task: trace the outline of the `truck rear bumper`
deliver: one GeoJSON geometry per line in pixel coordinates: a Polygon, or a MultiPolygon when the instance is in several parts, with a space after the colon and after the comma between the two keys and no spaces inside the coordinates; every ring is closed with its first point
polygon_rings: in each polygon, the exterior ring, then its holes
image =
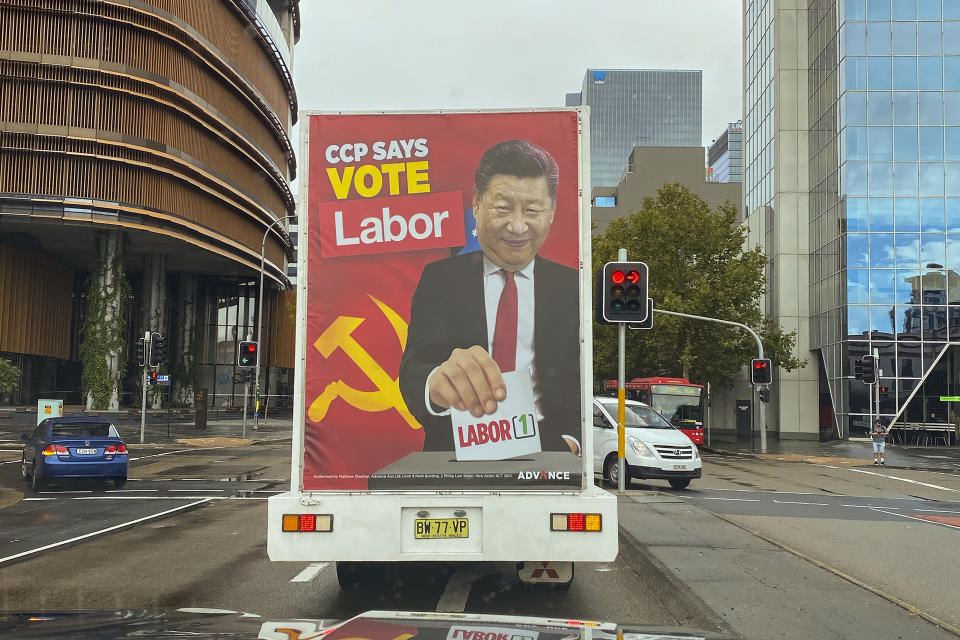
{"type": "Polygon", "coordinates": [[[498,561],[554,561],[607,562],[615,560],[618,549],[617,497],[597,487],[592,486],[580,493],[466,493],[450,495],[427,493],[283,493],[270,498],[268,504],[268,555],[272,561],[407,561],[411,562],[498,561]],[[446,519],[467,520],[466,537],[424,539],[415,537],[416,520],[441,520],[446,519]],[[282,530],[283,516],[292,514],[333,514],[333,532],[286,532],[282,530]],[[600,531],[551,531],[552,515],[567,513],[600,514],[602,527],[600,531]]]}

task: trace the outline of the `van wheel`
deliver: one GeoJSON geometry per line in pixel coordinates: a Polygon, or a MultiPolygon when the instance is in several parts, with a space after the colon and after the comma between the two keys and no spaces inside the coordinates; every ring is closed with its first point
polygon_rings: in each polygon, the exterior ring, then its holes
{"type": "MultiPolygon", "coordinates": [[[[613,487],[618,487],[619,475],[619,460],[616,454],[610,454],[604,462],[604,480],[613,487]]],[[[626,464],[625,487],[630,487],[631,476],[629,468],[629,464],[626,464]]]]}
{"type": "Polygon", "coordinates": [[[686,489],[689,485],[691,481],[689,478],[679,478],[677,479],[670,479],[669,484],[675,489],[681,490],[686,489]]]}

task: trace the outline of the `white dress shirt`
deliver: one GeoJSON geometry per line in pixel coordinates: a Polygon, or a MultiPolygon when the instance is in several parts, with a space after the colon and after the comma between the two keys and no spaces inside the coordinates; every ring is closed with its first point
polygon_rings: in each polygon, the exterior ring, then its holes
{"type": "MultiPolygon", "coordinates": [[[[516,370],[530,369],[534,398],[537,407],[538,418],[542,419],[541,396],[535,364],[534,325],[535,300],[534,293],[534,259],[515,274],[518,298],[518,328],[516,358],[516,370]]],[[[497,314],[500,298],[506,283],[506,272],[484,255],[483,259],[484,279],[484,296],[488,341],[486,346],[488,354],[492,356],[497,314]]],[[[427,378],[425,392],[426,407],[432,415],[440,416],[449,414],[449,409],[437,413],[429,397],[429,381],[436,369],[427,378]]]]}

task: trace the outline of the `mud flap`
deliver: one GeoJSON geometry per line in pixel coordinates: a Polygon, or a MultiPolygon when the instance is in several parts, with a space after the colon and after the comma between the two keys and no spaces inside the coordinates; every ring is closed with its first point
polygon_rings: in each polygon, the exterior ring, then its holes
{"type": "Polygon", "coordinates": [[[541,583],[569,585],[573,581],[574,571],[574,562],[557,562],[529,561],[517,563],[517,572],[518,578],[521,582],[531,584],[541,583]]]}

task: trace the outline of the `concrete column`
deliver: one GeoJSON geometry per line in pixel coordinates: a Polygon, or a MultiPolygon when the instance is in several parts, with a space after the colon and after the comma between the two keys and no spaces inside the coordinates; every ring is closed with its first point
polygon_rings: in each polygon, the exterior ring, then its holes
{"type": "Polygon", "coordinates": [[[197,311],[197,280],[193,274],[181,273],[179,277],[179,302],[175,333],[173,340],[173,352],[170,357],[176,364],[177,376],[174,380],[174,397],[181,406],[193,406],[193,380],[190,375],[195,363],[197,355],[194,350],[198,343],[196,339],[197,311]]]}
{"type": "Polygon", "coordinates": [[[129,290],[123,267],[124,237],[120,231],[98,231],[95,238],[96,259],[91,272],[87,317],[84,324],[84,344],[81,349],[97,344],[107,345],[102,353],[105,368],[101,370],[98,363],[90,363],[82,374],[86,381],[97,381],[98,386],[105,378],[109,387],[106,398],[97,398],[88,382],[84,384],[88,389],[85,401],[87,410],[95,409],[118,410],[119,406],[121,369],[125,363],[124,317],[123,310],[129,290]]]}
{"type": "MultiPolygon", "coordinates": [[[[150,254],[145,257],[143,284],[143,323],[144,331],[159,332],[167,337],[165,333],[166,322],[166,296],[165,298],[167,256],[163,254],[150,254]]],[[[161,409],[163,396],[167,394],[165,388],[157,387],[148,391],[148,406],[153,409],[161,409]]]]}

